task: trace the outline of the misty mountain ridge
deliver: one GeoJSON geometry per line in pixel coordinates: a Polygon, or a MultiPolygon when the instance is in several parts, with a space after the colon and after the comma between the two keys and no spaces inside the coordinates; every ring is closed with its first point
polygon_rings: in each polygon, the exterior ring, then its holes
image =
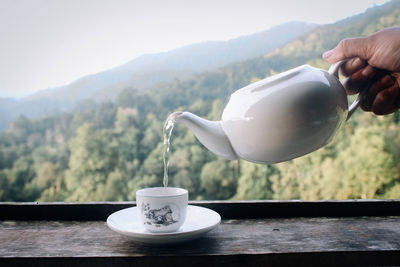
{"type": "Polygon", "coordinates": [[[133,87],[139,90],[144,90],[160,83],[167,82],[173,79],[185,79],[196,73],[215,70],[220,67],[236,62],[243,61],[260,56],[288,42],[293,40],[315,28],[316,24],[295,21],[278,25],[264,31],[243,36],[226,41],[207,41],[174,49],[166,52],[142,55],[118,67],[98,73],[82,77],[67,85],[43,90],[18,100],[2,98],[3,104],[0,108],[0,130],[6,129],[8,123],[21,115],[31,118],[35,118],[71,110],[80,100],[91,99],[98,102],[108,100],[113,100],[120,91],[127,87],[133,87]]]}
{"type": "Polygon", "coordinates": [[[244,60],[262,55],[285,43],[294,39],[316,27],[318,25],[304,22],[290,22],[275,26],[265,31],[248,35],[225,41],[207,41],[174,49],[169,51],[151,54],[146,54],[138,57],[118,67],[105,71],[83,77],[65,86],[47,89],[26,97],[26,99],[33,99],[44,98],[48,99],[61,98],[71,100],[81,100],[89,97],[98,98],[94,93],[115,84],[122,83],[140,90],[148,88],[159,82],[166,82],[172,78],[176,78],[180,79],[189,77],[193,73],[212,70],[234,62],[244,60]]]}

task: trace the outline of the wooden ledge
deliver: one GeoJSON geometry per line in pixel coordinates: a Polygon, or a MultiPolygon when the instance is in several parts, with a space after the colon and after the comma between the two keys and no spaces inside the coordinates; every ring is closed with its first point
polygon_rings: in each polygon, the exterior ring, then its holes
{"type": "Polygon", "coordinates": [[[223,220],[220,226],[201,238],[187,243],[164,246],[146,246],[128,240],[109,229],[103,221],[0,221],[0,266],[22,266],[26,264],[30,266],[72,266],[76,264],[80,266],[205,266],[286,266],[346,266],[350,265],[373,266],[385,265],[394,266],[400,262],[400,216],[389,217],[295,218],[244,219],[223,220]]]}
{"type": "Polygon", "coordinates": [[[0,266],[94,266],[223,266],[346,266],[350,265],[373,266],[396,266],[400,261],[400,200],[348,200],[343,201],[215,201],[191,202],[191,204],[210,208],[220,213],[223,218],[222,224],[202,238],[187,243],[164,246],[147,246],[136,243],[110,230],[106,225],[105,220],[111,213],[124,208],[134,206],[135,202],[58,203],[0,203],[0,266]]]}
{"type": "MultiPolygon", "coordinates": [[[[282,201],[191,201],[190,204],[201,206],[215,210],[225,219],[264,218],[293,217],[337,217],[360,216],[393,216],[400,215],[400,199],[389,199],[387,200],[346,200],[312,201],[300,201],[296,200],[282,201]]],[[[121,209],[135,206],[136,202],[73,202],[69,203],[59,202],[4,202],[0,204],[0,220],[104,220],[112,213],[121,209]]]]}

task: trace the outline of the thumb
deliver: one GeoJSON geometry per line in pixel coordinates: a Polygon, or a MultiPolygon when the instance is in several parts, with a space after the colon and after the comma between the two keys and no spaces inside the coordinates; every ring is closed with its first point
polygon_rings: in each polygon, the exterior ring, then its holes
{"type": "Polygon", "coordinates": [[[358,57],[364,60],[368,60],[367,50],[370,45],[370,40],[366,37],[362,37],[356,38],[345,39],[339,42],[339,44],[333,49],[328,51],[323,54],[323,59],[329,63],[334,63],[344,59],[349,58],[358,57]]]}

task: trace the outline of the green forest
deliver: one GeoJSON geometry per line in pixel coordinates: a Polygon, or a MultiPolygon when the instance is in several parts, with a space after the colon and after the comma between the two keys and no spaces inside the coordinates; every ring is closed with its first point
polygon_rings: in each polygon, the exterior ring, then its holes
{"type": "MultiPolygon", "coordinates": [[[[303,64],[307,64],[325,69],[329,67],[321,58],[322,53],[334,47],[342,39],[355,36],[364,36],[386,27],[400,24],[400,1],[394,1],[372,8],[363,13],[330,25],[323,25],[298,39],[261,57],[229,65],[214,72],[207,72],[195,75],[190,78],[157,85],[142,92],[130,87],[125,88],[114,101],[99,103],[89,100],[80,103],[73,111],[36,120],[30,120],[22,116],[10,124],[6,131],[0,133],[0,201],[112,201],[135,200],[135,191],[145,187],[162,186],[163,174],[163,142],[162,129],[165,120],[171,112],[186,110],[211,120],[219,120],[230,93],[250,83],[303,64]]],[[[177,124],[172,135],[169,175],[169,185],[188,189],[191,200],[293,199],[312,200],[327,199],[400,198],[400,112],[387,116],[378,116],[358,110],[331,143],[324,148],[295,160],[272,165],[253,164],[242,160],[228,161],[218,158],[201,145],[185,126],[177,124]]]]}

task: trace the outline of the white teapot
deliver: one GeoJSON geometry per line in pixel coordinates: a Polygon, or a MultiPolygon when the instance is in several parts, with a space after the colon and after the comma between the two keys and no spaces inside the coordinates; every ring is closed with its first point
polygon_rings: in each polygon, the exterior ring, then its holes
{"type": "Polygon", "coordinates": [[[209,121],[201,118],[189,112],[177,112],[174,119],[190,128],[201,143],[218,156],[230,160],[241,158],[252,162],[268,164],[286,161],[314,151],[329,143],[340,128],[350,117],[359,105],[361,93],[349,108],[345,90],[338,77],[339,68],[344,62],[336,63],[327,71],[304,65],[257,82],[238,90],[232,94],[228,103],[223,112],[221,121],[209,121]]]}

